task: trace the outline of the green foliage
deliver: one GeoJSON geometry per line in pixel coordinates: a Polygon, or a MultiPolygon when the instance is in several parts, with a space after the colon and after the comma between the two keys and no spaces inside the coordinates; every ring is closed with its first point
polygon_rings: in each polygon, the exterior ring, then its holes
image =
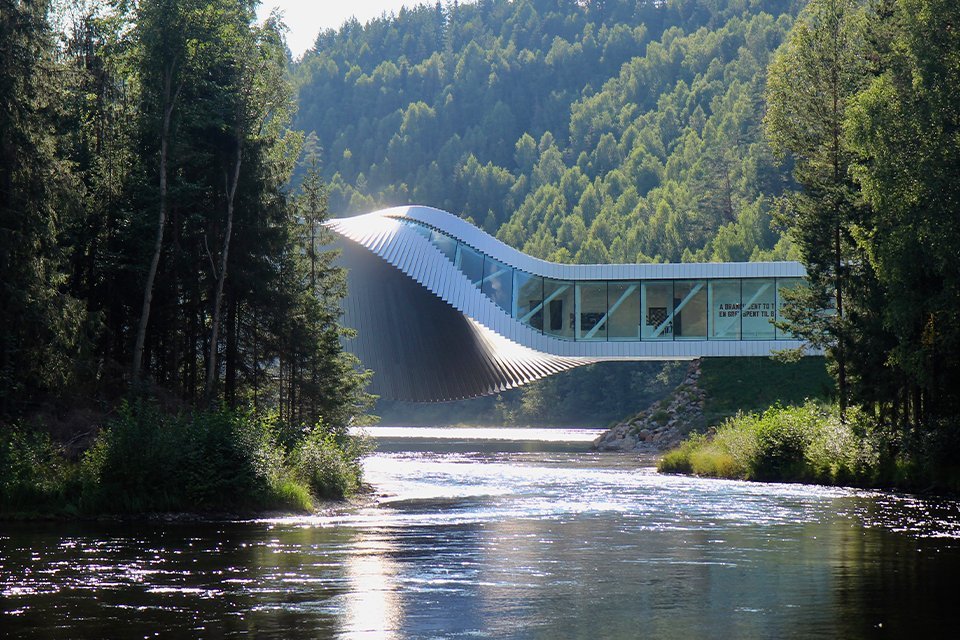
{"type": "MultiPolygon", "coordinates": [[[[956,3],[940,0],[902,0],[888,5],[871,26],[878,64],[871,82],[848,109],[846,127],[849,142],[856,154],[853,170],[871,212],[857,235],[864,254],[879,281],[879,290],[871,301],[880,312],[869,318],[876,324],[859,327],[864,352],[881,351],[885,362],[875,369],[868,386],[883,389],[883,399],[903,423],[912,422],[932,434],[957,431],[955,417],[960,409],[960,366],[953,355],[960,344],[960,281],[955,263],[960,236],[957,214],[960,191],[955,175],[960,162],[960,139],[956,134],[960,121],[960,36],[957,32],[960,9],[956,3]],[[909,396],[909,408],[896,397],[909,396]]],[[[953,456],[960,456],[955,436],[951,435],[953,456]]]]}
{"type": "Polygon", "coordinates": [[[823,358],[807,356],[794,362],[781,362],[766,358],[706,358],[701,360],[701,374],[699,385],[705,392],[704,414],[708,425],[714,425],[738,412],[757,412],[775,404],[790,405],[801,404],[807,398],[828,400],[834,392],[833,381],[829,375],[823,358]]]}
{"type": "Polygon", "coordinates": [[[820,424],[820,416],[814,415],[809,411],[799,412],[775,408],[769,410],[762,415],[754,428],[754,442],[748,466],[748,474],[751,479],[769,480],[803,478],[806,474],[806,452],[808,444],[808,438],[814,427],[820,424]]]}
{"type": "Polygon", "coordinates": [[[73,203],[75,187],[68,162],[58,152],[55,130],[63,97],[59,70],[53,55],[53,35],[46,19],[48,1],[3,3],[0,18],[0,200],[0,327],[0,417],[21,414],[35,396],[75,383],[76,356],[83,350],[87,315],[83,305],[66,289],[64,271],[65,254],[57,239],[73,203]]]}
{"type": "Polygon", "coordinates": [[[162,412],[154,403],[142,401],[122,405],[118,417],[105,426],[79,461],[70,461],[46,434],[19,427],[4,431],[0,444],[0,516],[103,514],[135,515],[164,512],[233,513],[266,510],[312,511],[317,498],[344,498],[359,490],[362,474],[360,459],[370,448],[365,440],[317,427],[289,440],[290,448],[280,445],[279,436],[285,426],[274,413],[262,416],[226,409],[174,415],[162,412]]]}
{"type": "Polygon", "coordinates": [[[686,440],[676,449],[666,454],[658,465],[659,471],[669,473],[686,473],[723,478],[791,482],[813,482],[862,486],[885,486],[898,480],[891,471],[893,462],[884,446],[884,439],[868,415],[853,410],[848,421],[841,421],[838,410],[809,400],[805,404],[785,407],[777,405],[761,413],[741,413],[725,421],[709,435],[698,434],[686,440]]]}
{"type": "Polygon", "coordinates": [[[238,0],[146,0],[135,3],[67,3],[57,7],[58,38],[50,26],[50,2],[6,3],[0,16],[0,144],[6,153],[0,163],[0,313],[0,425],[51,404],[79,398],[99,408],[113,406],[129,387],[175,397],[187,406],[252,406],[259,412],[275,409],[282,421],[303,427],[322,420],[337,431],[362,421],[370,400],[363,390],[368,378],[341,346],[340,301],[345,293],[343,272],[333,266],[334,255],[319,249],[326,241],[320,226],[327,211],[319,173],[304,198],[294,197],[290,181],[304,138],[290,127],[294,104],[281,23],[275,15],[259,24],[252,4],[238,0]]]}
{"type": "Polygon", "coordinates": [[[679,473],[722,478],[736,478],[742,476],[743,471],[733,456],[723,447],[716,445],[703,434],[693,434],[678,447],[666,453],[658,463],[658,470],[663,473],[679,473]]]}
{"type": "Polygon", "coordinates": [[[783,47],[779,50],[768,70],[766,131],[772,147],[781,158],[790,153],[795,181],[803,188],[788,193],[781,202],[781,215],[807,269],[807,285],[787,296],[784,314],[792,331],[814,347],[825,348],[837,366],[838,395],[841,407],[845,409],[848,397],[846,320],[858,312],[847,291],[869,289],[875,280],[855,242],[855,228],[863,211],[858,206],[856,191],[850,171],[851,150],[842,133],[846,109],[866,81],[865,15],[859,0],[813,0],[802,12],[783,47]]]}
{"type": "Polygon", "coordinates": [[[749,259],[772,254],[779,238],[770,226],[774,198],[782,191],[785,174],[776,165],[760,128],[766,61],[786,34],[799,3],[782,1],[725,4],[712,2],[604,2],[598,11],[592,4],[494,0],[479,6],[420,7],[395,16],[324,32],[296,68],[300,106],[296,124],[315,133],[326,149],[325,175],[330,182],[330,207],[337,215],[415,201],[456,212],[521,250],[541,258],[570,262],[749,259]]]}
{"type": "Polygon", "coordinates": [[[0,432],[0,514],[57,512],[71,501],[76,499],[79,488],[78,476],[64,458],[62,452],[45,433],[15,425],[0,432]]]}
{"type": "Polygon", "coordinates": [[[105,428],[83,460],[83,476],[90,483],[83,494],[83,509],[95,512],[137,513],[172,511],[227,511],[278,506],[276,488],[286,481],[283,450],[274,443],[274,422],[226,410],[169,416],[147,402],[123,406],[119,417],[105,428]]]}
{"type": "Polygon", "coordinates": [[[960,284],[955,263],[960,234],[956,213],[960,194],[955,176],[960,160],[960,141],[955,134],[960,122],[960,41],[956,27],[960,14],[957,3],[944,0],[894,0],[866,3],[849,0],[815,0],[804,10],[769,70],[767,130],[775,150],[791,158],[800,188],[788,197],[785,220],[807,270],[810,286],[788,297],[786,314],[795,333],[828,350],[842,408],[848,398],[872,414],[883,431],[900,435],[889,440],[910,466],[946,469],[956,466],[960,451],[955,417],[960,409],[960,367],[953,355],[960,344],[960,284]],[[923,443],[937,441],[937,452],[923,443]]]}
{"type": "Polygon", "coordinates": [[[307,485],[314,495],[325,498],[344,498],[356,493],[360,488],[361,471],[360,458],[368,450],[364,441],[358,438],[351,438],[345,443],[333,433],[317,427],[292,451],[292,465],[296,473],[307,485]]]}

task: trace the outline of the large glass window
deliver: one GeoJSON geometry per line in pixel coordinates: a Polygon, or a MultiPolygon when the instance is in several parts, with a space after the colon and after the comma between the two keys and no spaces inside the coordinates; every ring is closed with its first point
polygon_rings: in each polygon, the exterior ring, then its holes
{"type": "Polygon", "coordinates": [[[640,303],[640,282],[610,282],[608,286],[609,317],[608,322],[608,340],[639,340],[641,324],[640,303]]]}
{"type": "Polygon", "coordinates": [[[673,340],[673,281],[664,281],[662,282],[642,282],[641,287],[641,337],[645,340],[673,340]]]}
{"type": "Polygon", "coordinates": [[[577,314],[575,318],[576,326],[576,336],[578,340],[606,340],[607,334],[607,282],[584,282],[576,284],[576,302],[577,314]]]}
{"type": "Polygon", "coordinates": [[[455,262],[458,242],[453,238],[435,230],[431,232],[430,240],[451,262],[455,262]]]}
{"type": "Polygon", "coordinates": [[[455,264],[466,276],[473,284],[479,286],[483,277],[483,273],[484,255],[480,253],[468,246],[461,243],[458,246],[455,264]]]}
{"type": "Polygon", "coordinates": [[[776,289],[774,279],[743,279],[742,284],[741,340],[771,340],[775,338],[775,329],[773,323],[776,313],[775,305],[776,301],[776,289]]]}
{"type": "Polygon", "coordinates": [[[634,340],[752,340],[795,339],[794,335],[775,326],[776,321],[783,320],[784,292],[804,284],[803,278],[731,278],[714,280],[594,281],[577,282],[552,280],[515,269],[427,225],[409,222],[411,227],[435,246],[484,294],[513,317],[533,328],[564,339],[629,341],[634,340]]]}
{"type": "Polygon", "coordinates": [[[480,290],[510,315],[512,311],[513,268],[488,256],[484,260],[484,276],[480,290]]]}
{"type": "Polygon", "coordinates": [[[518,270],[514,270],[514,304],[513,317],[526,324],[538,330],[543,330],[544,307],[543,302],[543,278],[518,270]]]}
{"type": "Polygon", "coordinates": [[[739,279],[729,279],[725,280],[714,280],[709,282],[710,338],[715,339],[728,339],[735,340],[740,338],[741,283],[739,279]]]}
{"type": "Polygon", "coordinates": [[[430,239],[431,233],[431,229],[428,227],[421,224],[416,223],[412,223],[407,225],[411,229],[428,240],[430,239]]]}
{"type": "Polygon", "coordinates": [[[674,281],[674,339],[707,339],[707,289],[705,281],[674,281]]]}
{"type": "Polygon", "coordinates": [[[575,316],[574,303],[574,287],[572,282],[544,279],[544,332],[558,337],[573,339],[574,335],[575,316]]]}
{"type": "MultiPolygon", "coordinates": [[[[782,311],[785,301],[782,291],[793,289],[802,285],[804,280],[797,278],[778,278],[776,282],[777,290],[777,320],[783,320],[782,311]]],[[[791,332],[777,328],[776,333],[777,339],[794,339],[796,336],[791,332]]]]}

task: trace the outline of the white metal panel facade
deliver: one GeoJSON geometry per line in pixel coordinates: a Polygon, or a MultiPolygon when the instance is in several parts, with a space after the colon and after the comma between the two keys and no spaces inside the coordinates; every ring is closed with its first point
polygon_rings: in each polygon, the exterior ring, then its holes
{"type": "MultiPolygon", "coordinates": [[[[605,360],[687,359],[716,356],[766,356],[773,351],[798,347],[803,343],[789,339],[729,340],[725,339],[599,340],[571,340],[558,337],[518,320],[481,291],[487,276],[481,267],[480,284],[474,284],[427,236],[431,235],[415,223],[433,229],[497,261],[534,276],[573,282],[608,281],[706,280],[744,278],[803,278],[806,272],[798,262],[743,263],[588,265],[565,265],[552,263],[525,255],[453,215],[430,207],[409,206],[389,209],[350,218],[330,220],[325,224],[338,236],[365,249],[409,277],[470,320],[489,355],[483,364],[488,374],[476,377],[486,381],[474,392],[457,393],[460,398],[512,387],[570,367],[605,360]]],[[[518,297],[517,282],[510,271],[511,296],[518,297]]],[[[546,300],[541,299],[541,324],[546,321],[546,300]]],[[[576,304],[577,325],[579,329],[582,308],[576,304]]],[[[363,336],[357,343],[372,348],[363,336]]],[[[344,308],[357,312],[348,299],[344,308]]],[[[683,304],[677,305],[677,320],[683,304]]],[[[607,314],[600,323],[610,323],[607,314]]],[[[479,364],[464,363],[465,368],[479,364]]]]}

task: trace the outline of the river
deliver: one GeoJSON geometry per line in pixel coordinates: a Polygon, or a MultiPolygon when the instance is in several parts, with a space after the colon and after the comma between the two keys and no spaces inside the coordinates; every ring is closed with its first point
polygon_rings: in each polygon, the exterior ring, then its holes
{"type": "Polygon", "coordinates": [[[953,637],[958,625],[955,590],[960,577],[960,502],[806,485],[758,484],[658,475],[652,457],[588,452],[593,430],[413,429],[372,428],[379,447],[365,462],[366,479],[375,487],[376,500],[323,515],[210,523],[0,523],[0,636],[30,638],[268,637],[283,638],[852,638],[953,637]]]}

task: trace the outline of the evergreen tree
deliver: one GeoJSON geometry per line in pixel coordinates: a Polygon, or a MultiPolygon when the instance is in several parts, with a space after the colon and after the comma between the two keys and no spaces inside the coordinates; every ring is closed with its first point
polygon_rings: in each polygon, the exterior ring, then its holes
{"type": "Polygon", "coordinates": [[[773,149],[783,156],[789,154],[794,163],[793,176],[801,188],[784,199],[784,214],[793,240],[807,269],[807,285],[796,292],[785,310],[791,329],[817,347],[826,347],[836,364],[840,406],[842,411],[848,400],[845,307],[850,265],[856,257],[852,232],[857,220],[857,190],[849,171],[851,152],[843,136],[843,123],[847,106],[865,82],[866,61],[862,17],[857,0],[813,0],[799,17],[785,45],[778,52],[768,71],[766,128],[773,149]]]}
{"type": "Polygon", "coordinates": [[[848,131],[857,155],[854,172],[873,213],[858,238],[886,293],[873,309],[895,345],[885,351],[889,365],[895,369],[899,388],[886,395],[894,405],[893,414],[904,422],[951,434],[947,443],[953,455],[957,452],[955,417],[960,405],[960,372],[955,355],[960,344],[960,275],[955,261],[960,240],[960,185],[956,179],[960,160],[960,62],[960,6],[947,0],[898,0],[894,3],[880,3],[874,29],[879,73],[853,103],[849,113],[848,131]]]}
{"type": "Polygon", "coordinates": [[[80,304],[67,292],[63,256],[57,240],[63,223],[60,214],[73,197],[75,187],[69,166],[58,157],[55,130],[59,117],[61,70],[54,61],[54,45],[47,19],[49,2],[0,1],[0,275],[0,415],[17,413],[39,393],[61,387],[70,380],[86,317],[80,304]]]}

